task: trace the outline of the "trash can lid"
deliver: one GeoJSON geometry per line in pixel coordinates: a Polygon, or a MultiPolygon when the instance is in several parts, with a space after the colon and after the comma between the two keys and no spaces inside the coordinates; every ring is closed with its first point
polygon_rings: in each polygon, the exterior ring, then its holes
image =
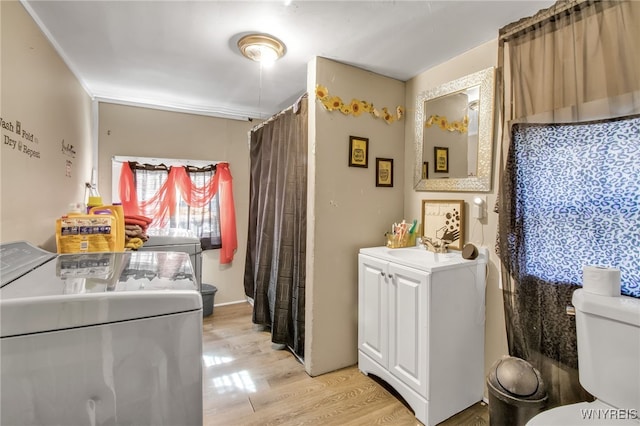
{"type": "Polygon", "coordinates": [[[510,357],[500,361],[496,369],[496,378],[499,384],[504,390],[513,395],[521,397],[527,397],[536,393],[539,386],[539,379],[538,374],[531,364],[526,361],[519,358],[510,357]]]}

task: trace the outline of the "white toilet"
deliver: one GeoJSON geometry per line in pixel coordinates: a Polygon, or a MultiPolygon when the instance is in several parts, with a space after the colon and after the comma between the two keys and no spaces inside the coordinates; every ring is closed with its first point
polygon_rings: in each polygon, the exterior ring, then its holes
{"type": "Polygon", "coordinates": [[[575,307],[578,351],[579,379],[582,386],[597,399],[591,403],[586,402],[562,406],[538,414],[528,422],[526,426],[577,425],[640,425],[640,299],[625,296],[611,297],[593,294],[580,289],[574,292],[572,302],[575,307]]]}

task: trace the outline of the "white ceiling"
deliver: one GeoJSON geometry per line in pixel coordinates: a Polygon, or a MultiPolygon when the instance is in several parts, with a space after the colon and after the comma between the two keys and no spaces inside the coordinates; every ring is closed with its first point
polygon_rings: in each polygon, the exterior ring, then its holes
{"type": "Polygon", "coordinates": [[[90,94],[99,100],[155,106],[210,115],[249,118],[266,118],[291,105],[306,89],[306,71],[308,62],[315,56],[321,56],[405,81],[438,64],[497,37],[499,28],[550,6],[554,1],[404,1],[400,0],[354,1],[93,1],[22,0],[27,9],[90,94]],[[283,41],[287,48],[285,56],[269,68],[260,69],[260,65],[241,56],[237,48],[238,39],[251,32],[268,33],[283,41]]]}

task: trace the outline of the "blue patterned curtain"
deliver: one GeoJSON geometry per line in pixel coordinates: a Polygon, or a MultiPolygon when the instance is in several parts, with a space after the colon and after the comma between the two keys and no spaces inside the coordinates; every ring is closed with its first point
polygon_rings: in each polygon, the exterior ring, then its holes
{"type": "Polygon", "coordinates": [[[515,220],[521,228],[523,246],[519,251],[520,275],[536,277],[547,282],[580,286],[582,282],[582,266],[587,265],[611,266],[621,269],[622,294],[640,298],[640,180],[640,116],[602,121],[562,124],[518,124],[513,126],[512,177],[514,184],[515,220]]]}

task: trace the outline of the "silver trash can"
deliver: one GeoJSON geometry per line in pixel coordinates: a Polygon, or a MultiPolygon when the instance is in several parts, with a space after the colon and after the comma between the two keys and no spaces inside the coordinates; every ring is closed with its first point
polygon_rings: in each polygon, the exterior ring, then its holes
{"type": "Polygon", "coordinates": [[[491,426],[523,426],[533,417],[544,410],[548,397],[542,378],[538,370],[526,361],[515,357],[506,357],[499,360],[493,365],[487,378],[487,382],[489,397],[489,418],[491,426]]]}

